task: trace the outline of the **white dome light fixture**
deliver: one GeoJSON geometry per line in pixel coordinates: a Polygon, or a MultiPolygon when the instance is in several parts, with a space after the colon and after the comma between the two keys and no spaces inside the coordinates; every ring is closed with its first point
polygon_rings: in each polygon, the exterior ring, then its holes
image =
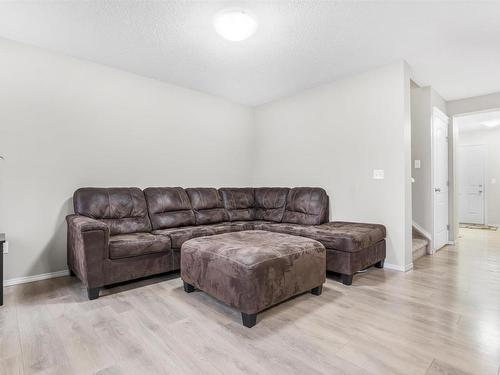
{"type": "Polygon", "coordinates": [[[249,11],[241,9],[233,9],[220,10],[215,16],[213,21],[216,32],[224,38],[231,41],[241,41],[246,39],[255,33],[258,23],[256,19],[249,11]]]}
{"type": "Polygon", "coordinates": [[[496,127],[500,125],[500,120],[492,120],[490,121],[484,121],[482,124],[482,125],[487,127],[492,128],[496,127]]]}

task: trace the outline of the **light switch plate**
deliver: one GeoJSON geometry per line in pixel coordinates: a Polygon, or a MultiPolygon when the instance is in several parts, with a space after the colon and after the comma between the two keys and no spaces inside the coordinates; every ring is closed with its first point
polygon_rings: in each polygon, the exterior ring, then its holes
{"type": "Polygon", "coordinates": [[[384,179],[384,170],[382,170],[374,169],[373,172],[373,179],[384,179]]]}
{"type": "Polygon", "coordinates": [[[415,160],[415,169],[420,169],[421,167],[421,160],[415,160]]]}
{"type": "Polygon", "coordinates": [[[4,242],[3,247],[3,254],[8,254],[8,242],[4,242]]]}
{"type": "Polygon", "coordinates": [[[495,178],[491,178],[491,184],[496,184],[497,183],[497,179],[495,178]]]}

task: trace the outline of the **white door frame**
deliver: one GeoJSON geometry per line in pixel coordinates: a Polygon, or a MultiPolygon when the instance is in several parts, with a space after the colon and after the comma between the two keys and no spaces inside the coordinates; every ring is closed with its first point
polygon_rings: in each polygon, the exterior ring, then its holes
{"type": "MultiPolygon", "coordinates": [[[[461,147],[479,146],[483,148],[483,161],[482,159],[483,167],[483,175],[482,188],[483,192],[482,196],[483,202],[483,222],[485,225],[489,225],[488,221],[487,208],[488,190],[486,187],[486,182],[488,178],[487,153],[488,151],[487,144],[483,143],[478,144],[472,144],[462,145],[458,144],[457,149],[459,149],[461,147]]],[[[461,153],[457,150],[456,157],[457,157],[457,195],[459,199],[457,199],[457,209],[459,224],[460,222],[460,190],[459,192],[460,185],[458,173],[460,169],[460,159],[458,156],[461,153]]]]}
{"type": "MultiPolygon", "coordinates": [[[[435,225],[436,220],[435,215],[435,191],[434,193],[435,185],[435,180],[434,176],[435,168],[434,164],[435,160],[435,141],[434,132],[435,128],[434,121],[434,116],[439,117],[447,123],[449,127],[449,117],[436,107],[433,106],[431,116],[431,181],[431,194],[432,200],[432,238],[430,242],[430,253],[433,254],[436,252],[435,245],[436,234],[435,225]]],[[[449,227],[450,218],[449,217],[449,206],[448,209],[448,237],[450,232],[449,227]]],[[[448,206],[449,204],[449,196],[450,192],[449,185],[450,185],[448,181],[448,206]]],[[[448,170],[449,168],[449,151],[448,153],[448,170]]],[[[448,171],[448,179],[449,181],[449,169],[448,171]]],[[[449,128],[448,129],[448,138],[449,136],[449,128]]],[[[449,147],[449,141],[448,143],[448,149],[449,147]]]]}

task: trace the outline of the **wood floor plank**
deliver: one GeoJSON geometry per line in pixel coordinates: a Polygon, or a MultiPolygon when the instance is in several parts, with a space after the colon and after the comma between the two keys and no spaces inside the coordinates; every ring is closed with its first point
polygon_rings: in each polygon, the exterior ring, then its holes
{"type": "Polygon", "coordinates": [[[438,361],[434,360],[426,373],[426,375],[470,375],[470,373],[465,372],[458,369],[448,364],[438,361]]]}
{"type": "Polygon", "coordinates": [[[355,276],[353,285],[349,287],[329,278],[320,297],[306,293],[259,314],[257,325],[251,329],[242,326],[240,314],[202,292],[184,293],[178,274],[165,275],[104,289],[99,300],[88,301],[85,288],[75,277],[65,277],[5,288],[5,305],[0,310],[0,374],[98,374],[102,375],[145,374],[273,375],[316,374],[500,375],[500,232],[463,229],[458,245],[446,247],[433,256],[425,256],[416,260],[413,271],[406,273],[374,268],[355,276]]]}
{"type": "Polygon", "coordinates": [[[11,357],[0,360],[0,375],[23,375],[24,373],[23,368],[22,355],[19,355],[11,357]]]}

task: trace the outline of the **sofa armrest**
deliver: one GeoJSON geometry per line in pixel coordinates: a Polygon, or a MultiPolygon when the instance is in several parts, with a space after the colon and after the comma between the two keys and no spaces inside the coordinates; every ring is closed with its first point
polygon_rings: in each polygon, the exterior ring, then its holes
{"type": "Polygon", "coordinates": [[[78,215],[68,215],[67,218],[68,225],[74,226],[76,230],[82,231],[100,230],[109,231],[108,226],[103,222],[89,217],[78,215]]]}
{"type": "Polygon", "coordinates": [[[68,252],[68,265],[71,271],[75,273],[88,288],[94,288],[104,286],[103,271],[104,261],[109,258],[109,228],[104,222],[84,216],[76,215],[69,215],[66,219],[68,227],[68,242],[67,246],[68,252]]]}

